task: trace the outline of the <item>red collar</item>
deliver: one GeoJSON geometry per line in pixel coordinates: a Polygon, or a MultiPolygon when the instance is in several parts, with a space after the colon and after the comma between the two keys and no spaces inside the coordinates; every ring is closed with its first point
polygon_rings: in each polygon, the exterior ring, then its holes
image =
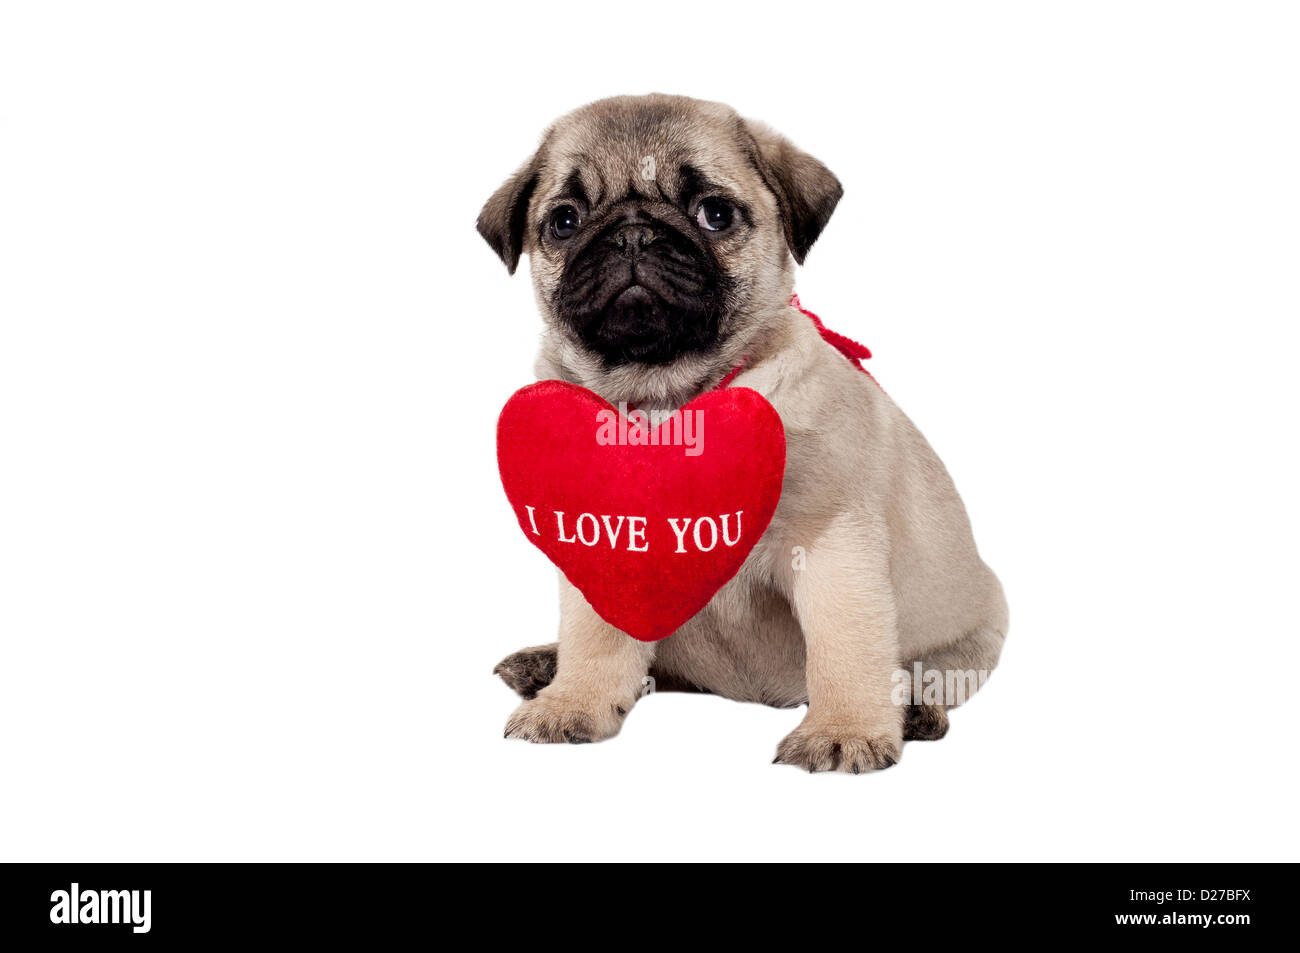
{"type": "MultiPolygon", "coordinates": [[[[871,358],[871,351],[865,346],[847,337],[827,328],[816,314],[802,307],[798,294],[793,294],[790,299],[789,304],[811,320],[823,339],[841,353],[861,371],[874,381],[874,377],[862,365],[862,361],[871,358]]],[[[745,368],[748,359],[742,359],[740,363],[728,373],[718,385],[719,389],[728,386],[745,368]]]]}

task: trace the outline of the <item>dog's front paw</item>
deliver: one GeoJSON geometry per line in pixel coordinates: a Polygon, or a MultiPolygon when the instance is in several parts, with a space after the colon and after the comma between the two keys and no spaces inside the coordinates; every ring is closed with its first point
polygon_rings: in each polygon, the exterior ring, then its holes
{"type": "Polygon", "coordinates": [[[881,770],[895,764],[901,756],[902,734],[898,729],[875,731],[863,725],[845,725],[821,724],[807,720],[779,743],[774,763],[795,765],[811,772],[836,770],[857,774],[873,770],[881,770]]]}
{"type": "Polygon", "coordinates": [[[539,743],[560,743],[581,744],[604,740],[618,733],[627,710],[624,706],[615,704],[608,705],[584,703],[564,696],[543,692],[517,708],[508,721],[505,730],[505,737],[539,743]]]}

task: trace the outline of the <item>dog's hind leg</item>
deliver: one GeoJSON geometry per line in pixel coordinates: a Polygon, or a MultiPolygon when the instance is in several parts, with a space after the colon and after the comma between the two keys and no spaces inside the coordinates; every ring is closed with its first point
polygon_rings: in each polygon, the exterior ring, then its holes
{"type": "Polygon", "coordinates": [[[949,721],[945,708],[939,705],[921,704],[908,704],[904,714],[904,740],[938,740],[945,736],[949,727],[949,721]]]}
{"type": "MultiPolygon", "coordinates": [[[[977,689],[997,665],[1005,638],[1003,630],[988,625],[976,628],[949,645],[926,652],[918,659],[923,671],[936,671],[942,673],[945,687],[945,696],[942,702],[946,708],[955,707],[968,699],[974,691],[961,691],[973,678],[977,689]],[[954,684],[960,689],[953,697],[947,697],[947,687],[954,684]]],[[[923,686],[914,686],[914,691],[920,692],[923,686]]]]}
{"type": "Polygon", "coordinates": [[[963,703],[981,686],[998,662],[1005,635],[1001,630],[986,626],[973,630],[952,644],[926,653],[921,657],[910,661],[906,669],[913,677],[912,704],[908,705],[905,713],[904,736],[906,740],[937,740],[945,735],[949,726],[947,710],[963,703]],[[922,675],[920,683],[915,681],[915,670],[919,663],[922,675]]]}
{"type": "Polygon", "coordinates": [[[982,625],[947,645],[932,649],[907,662],[906,670],[913,681],[911,700],[919,705],[938,705],[944,709],[954,709],[971,698],[993,671],[1002,652],[1002,642],[1006,642],[1006,634],[991,625],[982,625]],[[920,681],[917,681],[917,667],[920,667],[920,681]]]}
{"type": "Polygon", "coordinates": [[[522,649],[508,656],[495,666],[493,672],[523,699],[531,700],[554,679],[557,668],[558,642],[545,645],[522,649]]]}

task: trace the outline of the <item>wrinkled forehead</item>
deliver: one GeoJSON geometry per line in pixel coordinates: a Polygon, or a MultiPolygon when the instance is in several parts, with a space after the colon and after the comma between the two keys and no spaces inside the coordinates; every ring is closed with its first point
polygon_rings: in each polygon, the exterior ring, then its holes
{"type": "Polygon", "coordinates": [[[741,195],[753,187],[758,176],[741,125],[734,113],[641,108],[636,110],[574,113],[555,127],[548,142],[538,193],[545,200],[563,197],[581,199],[593,207],[631,195],[656,196],[675,201],[687,193],[718,190],[741,195]]]}

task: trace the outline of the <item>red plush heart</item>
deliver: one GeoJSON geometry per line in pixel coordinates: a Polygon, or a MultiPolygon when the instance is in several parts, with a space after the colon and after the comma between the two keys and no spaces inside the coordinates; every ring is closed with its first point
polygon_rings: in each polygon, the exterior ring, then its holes
{"type": "Polygon", "coordinates": [[[653,429],[640,427],[588,389],[560,381],[543,381],[516,391],[503,409],[498,422],[498,462],[503,485],[525,535],[557,565],[603,619],[638,640],[651,641],[667,637],[702,608],[737,571],[770,522],[780,496],[785,460],[785,432],[775,409],[755,390],[741,387],[709,391],[683,407],[680,416],[653,429]]]}

